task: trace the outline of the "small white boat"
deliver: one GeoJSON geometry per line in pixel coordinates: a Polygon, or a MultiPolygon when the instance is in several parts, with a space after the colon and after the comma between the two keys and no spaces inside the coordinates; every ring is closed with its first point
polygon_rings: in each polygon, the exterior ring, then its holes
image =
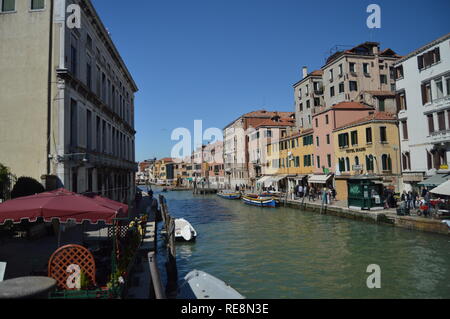
{"type": "Polygon", "coordinates": [[[197,234],[196,230],[193,227],[187,220],[180,218],[182,219],[176,219],[175,222],[175,238],[178,242],[179,241],[191,242],[196,240],[197,234]]]}
{"type": "Polygon", "coordinates": [[[202,271],[194,270],[185,276],[184,283],[180,286],[178,299],[201,299],[206,300],[208,299],[213,300],[246,299],[239,292],[221,280],[209,274],[202,271]]]}

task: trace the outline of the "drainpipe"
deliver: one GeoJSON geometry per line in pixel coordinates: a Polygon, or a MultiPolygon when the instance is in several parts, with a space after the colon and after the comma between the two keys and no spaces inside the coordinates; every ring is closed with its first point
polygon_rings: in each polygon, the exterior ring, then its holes
{"type": "Polygon", "coordinates": [[[51,169],[51,161],[50,157],[51,153],[51,117],[52,95],[52,75],[53,67],[52,69],[53,61],[53,22],[54,4],[54,0],[50,0],[50,8],[49,31],[49,45],[48,68],[48,72],[47,95],[48,93],[47,102],[47,175],[50,175],[51,169]]]}

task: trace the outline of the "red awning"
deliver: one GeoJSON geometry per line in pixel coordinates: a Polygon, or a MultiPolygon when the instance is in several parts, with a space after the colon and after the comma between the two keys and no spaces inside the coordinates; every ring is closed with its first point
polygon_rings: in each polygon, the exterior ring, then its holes
{"type": "Polygon", "coordinates": [[[127,214],[118,203],[112,204],[102,203],[98,198],[97,200],[81,195],[70,192],[64,189],[61,189],[56,191],[44,193],[32,196],[24,197],[8,201],[0,205],[0,225],[10,220],[14,223],[20,223],[23,219],[34,223],[39,218],[43,218],[46,223],[56,219],[62,223],[66,223],[70,221],[80,223],[87,221],[93,224],[101,222],[111,225],[116,218],[126,218],[127,214]]]}

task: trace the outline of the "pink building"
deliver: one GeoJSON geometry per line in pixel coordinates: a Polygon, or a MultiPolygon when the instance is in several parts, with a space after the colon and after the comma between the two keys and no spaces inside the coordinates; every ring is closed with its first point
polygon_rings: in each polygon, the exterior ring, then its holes
{"type": "Polygon", "coordinates": [[[366,105],[354,102],[343,102],[328,108],[316,109],[313,115],[314,143],[316,150],[314,162],[315,166],[314,173],[320,175],[334,173],[336,169],[336,162],[334,153],[333,130],[364,117],[369,115],[375,109],[366,105]]]}

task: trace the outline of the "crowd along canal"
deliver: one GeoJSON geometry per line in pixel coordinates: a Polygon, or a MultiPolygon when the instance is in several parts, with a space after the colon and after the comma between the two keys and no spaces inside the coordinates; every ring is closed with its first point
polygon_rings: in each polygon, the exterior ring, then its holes
{"type": "MultiPolygon", "coordinates": [[[[172,216],[189,220],[199,233],[196,244],[178,244],[177,249],[178,270],[180,279],[193,269],[205,271],[225,281],[248,298],[284,299],[337,298],[450,298],[450,237],[406,230],[382,225],[378,225],[288,208],[268,209],[246,206],[240,201],[229,201],[213,195],[195,196],[189,191],[164,193],[172,216]],[[367,266],[375,263],[381,267],[382,289],[368,289],[366,282],[368,277],[367,266]]],[[[160,189],[154,188],[156,197],[160,194],[160,189]]]]}

